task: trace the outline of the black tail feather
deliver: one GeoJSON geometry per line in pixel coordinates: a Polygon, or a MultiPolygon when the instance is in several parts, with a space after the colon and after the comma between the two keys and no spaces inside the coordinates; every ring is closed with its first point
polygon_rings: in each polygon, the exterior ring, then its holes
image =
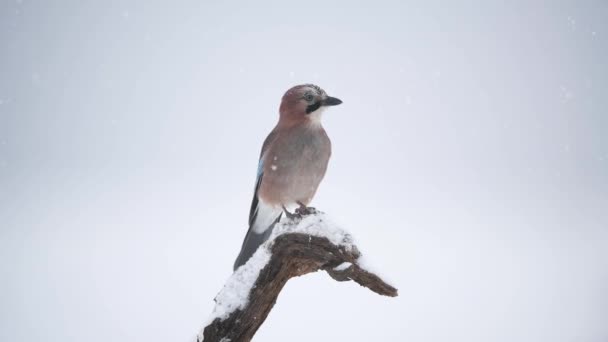
{"type": "Polygon", "coordinates": [[[261,233],[256,233],[253,231],[251,225],[243,242],[241,250],[237,258],[234,263],[233,270],[235,270],[242,265],[245,264],[258,248],[258,247],[266,241],[271,234],[275,225],[279,222],[282,216],[282,212],[276,219],[271,226],[261,233]]]}

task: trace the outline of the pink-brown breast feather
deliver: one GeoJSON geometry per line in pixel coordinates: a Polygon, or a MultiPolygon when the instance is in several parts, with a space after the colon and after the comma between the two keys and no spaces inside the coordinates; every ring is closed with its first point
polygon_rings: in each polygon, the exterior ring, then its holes
{"type": "Polygon", "coordinates": [[[276,136],[264,152],[264,175],[257,195],[266,203],[278,206],[283,205],[291,205],[299,201],[305,204],[309,204],[325,174],[331,153],[331,143],[324,129],[319,125],[302,124],[276,131],[276,136]]]}

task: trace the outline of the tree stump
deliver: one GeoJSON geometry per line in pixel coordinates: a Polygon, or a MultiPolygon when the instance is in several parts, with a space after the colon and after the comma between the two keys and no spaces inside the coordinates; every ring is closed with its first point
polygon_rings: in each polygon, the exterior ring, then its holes
{"type": "Polygon", "coordinates": [[[246,264],[237,269],[216,298],[216,306],[208,324],[198,336],[198,342],[246,342],[251,340],[272,309],[280,292],[289,279],[321,270],[325,271],[334,279],[338,281],[352,280],[378,294],[393,297],[397,296],[397,289],[388,284],[378,276],[364,269],[360,264],[360,253],[349,234],[329,223],[323,213],[315,211],[312,215],[297,218],[280,223],[274,228],[272,236],[258,250],[246,264]]]}

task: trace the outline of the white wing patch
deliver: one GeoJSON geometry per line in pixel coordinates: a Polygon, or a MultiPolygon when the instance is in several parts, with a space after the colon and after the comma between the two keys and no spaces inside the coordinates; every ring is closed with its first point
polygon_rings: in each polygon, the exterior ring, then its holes
{"type": "Polygon", "coordinates": [[[259,234],[267,230],[282,213],[282,208],[265,203],[262,199],[258,199],[257,213],[254,224],[251,228],[255,233],[259,234]]]}

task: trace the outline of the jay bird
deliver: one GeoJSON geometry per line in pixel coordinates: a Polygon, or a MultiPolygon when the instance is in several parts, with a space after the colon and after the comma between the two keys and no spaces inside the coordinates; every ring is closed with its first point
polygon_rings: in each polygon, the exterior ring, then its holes
{"type": "Polygon", "coordinates": [[[292,87],[283,95],[279,110],[280,116],[277,124],[264,141],[260,155],[254,193],[249,216],[249,228],[243,242],[240,253],[234,264],[234,270],[246,263],[256,250],[270,235],[274,226],[285,212],[286,216],[292,217],[287,208],[299,207],[296,212],[306,212],[306,206],[311,202],[326,171],[331,152],[331,142],[321,124],[322,113],[329,106],[334,106],[343,103],[340,99],[328,96],[325,91],[316,85],[305,84],[292,87]]]}

